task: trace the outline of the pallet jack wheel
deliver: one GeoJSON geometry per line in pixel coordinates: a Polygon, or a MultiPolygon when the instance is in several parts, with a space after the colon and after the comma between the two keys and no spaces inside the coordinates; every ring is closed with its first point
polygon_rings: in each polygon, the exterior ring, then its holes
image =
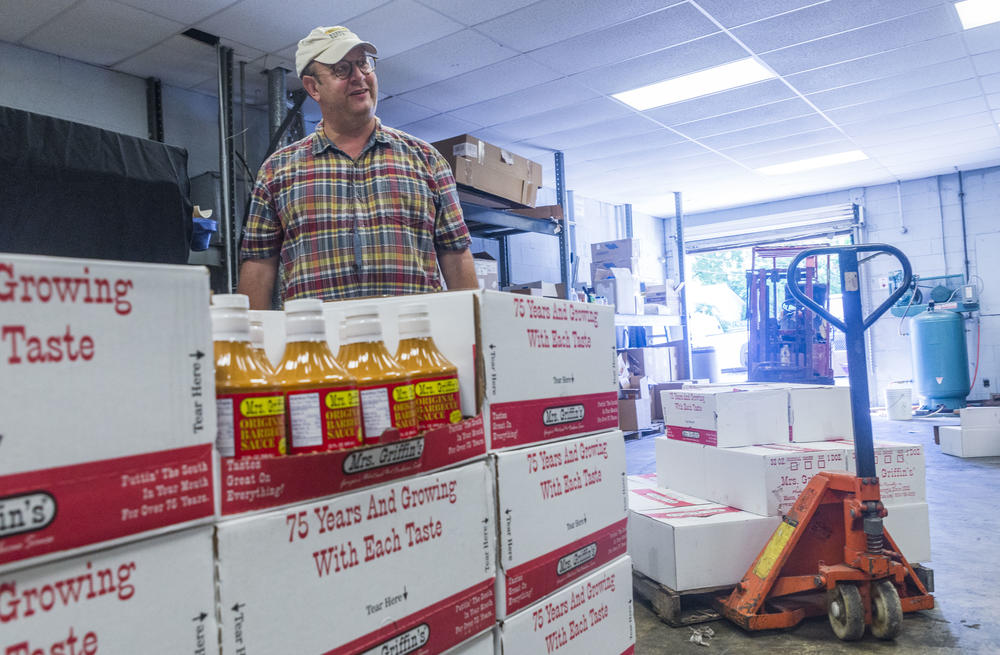
{"type": "Polygon", "coordinates": [[[885,640],[892,640],[901,632],[903,616],[902,607],[897,590],[890,580],[886,579],[873,584],[872,589],[871,605],[872,613],[871,632],[875,637],[885,640]]]}
{"type": "Polygon", "coordinates": [[[829,622],[836,636],[840,639],[846,641],[852,641],[860,639],[864,635],[865,627],[865,612],[860,592],[856,586],[852,584],[841,583],[828,593],[827,604],[829,622]]]}

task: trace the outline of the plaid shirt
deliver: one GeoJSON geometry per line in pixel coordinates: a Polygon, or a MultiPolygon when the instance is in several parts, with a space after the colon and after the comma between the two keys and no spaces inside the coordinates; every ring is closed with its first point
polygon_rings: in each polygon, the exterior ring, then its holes
{"type": "Polygon", "coordinates": [[[326,300],[354,297],[409,294],[441,290],[435,249],[462,251],[470,244],[450,167],[440,154],[426,142],[377,122],[375,130],[356,162],[332,143],[323,133],[321,121],[314,134],[275,152],[261,167],[252,195],[240,259],[265,258],[280,254],[282,298],[317,297],[326,300]]]}

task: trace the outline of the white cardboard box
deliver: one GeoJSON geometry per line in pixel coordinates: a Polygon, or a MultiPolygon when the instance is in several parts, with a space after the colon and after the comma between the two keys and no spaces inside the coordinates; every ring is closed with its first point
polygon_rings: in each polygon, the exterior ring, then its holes
{"type": "Polygon", "coordinates": [[[811,442],[836,439],[853,440],[853,426],[849,387],[834,386],[788,385],[789,437],[792,442],[811,442]]]}
{"type": "Polygon", "coordinates": [[[814,474],[823,471],[847,471],[846,450],[834,448],[810,448],[805,444],[782,443],[736,448],[704,448],[706,487],[703,496],[709,500],[760,515],[777,516],[789,511],[814,474]]]}
{"type": "Polygon", "coordinates": [[[128,653],[148,655],[217,654],[219,650],[214,581],[212,527],[202,526],[71,558],[0,574],[0,651],[6,655],[94,655],[128,653]]]}
{"type": "Polygon", "coordinates": [[[495,655],[496,651],[496,643],[499,638],[498,631],[496,627],[478,636],[472,638],[447,651],[444,655],[495,655]]]}
{"type": "Polygon", "coordinates": [[[557,442],[541,446],[503,452],[495,455],[500,533],[500,565],[497,582],[497,611],[500,618],[518,611],[592,571],[626,552],[626,460],[623,434],[619,430],[557,442]]]}
{"type": "Polygon", "coordinates": [[[703,497],[707,491],[705,460],[705,451],[709,446],[657,436],[655,440],[656,476],[655,482],[658,487],[671,489],[697,497],[703,497]]]}
{"type": "Polygon", "coordinates": [[[964,428],[990,428],[995,432],[1000,433],[1000,407],[967,407],[960,410],[960,425],[964,428]]]}
{"type": "MultiPolygon", "coordinates": [[[[885,441],[878,441],[873,443],[876,467],[876,475],[879,479],[881,499],[885,505],[913,504],[926,501],[926,463],[922,445],[885,441]]],[[[832,445],[842,445],[847,456],[847,470],[855,475],[857,468],[853,442],[833,441],[828,443],[832,445]]]]}
{"type": "Polygon", "coordinates": [[[1,254],[0,259],[0,413],[0,571],[79,553],[98,544],[109,545],[211,520],[214,513],[213,446],[216,432],[208,276],[205,268],[1,254]]]}
{"type": "Polygon", "coordinates": [[[931,558],[931,551],[928,504],[924,502],[895,505],[887,507],[888,514],[883,521],[884,528],[888,531],[905,558],[910,562],[928,562],[931,558]]]}
{"type": "Polygon", "coordinates": [[[750,390],[737,390],[730,387],[709,387],[662,391],[661,396],[666,434],[669,438],[720,447],[735,447],[786,440],[789,433],[787,391],[763,387],[750,390]]]}
{"type": "Polygon", "coordinates": [[[490,628],[495,621],[495,510],[492,478],[486,464],[481,462],[277,511],[217,523],[218,576],[224,653],[295,653],[299,655],[337,655],[365,652],[410,652],[421,646],[428,652],[442,652],[490,628]]]}
{"type": "Polygon", "coordinates": [[[939,436],[940,446],[943,453],[963,458],[1000,456],[1000,433],[990,427],[977,427],[941,426],[939,430],[939,436]]]}
{"type": "Polygon", "coordinates": [[[659,487],[656,482],[655,476],[651,478],[647,476],[634,476],[627,477],[629,494],[628,499],[630,511],[657,510],[665,508],[678,508],[709,504],[708,500],[667,488],[659,487]]]}
{"type": "MultiPolygon", "coordinates": [[[[635,569],[644,575],[676,591],[683,591],[735,584],[741,579],[781,520],[778,516],[765,517],[718,504],[710,503],[682,506],[665,502],[657,508],[651,504],[651,497],[634,493],[630,494],[628,529],[629,552],[635,569]]],[[[671,496],[669,490],[664,490],[666,496],[671,496]]]]}
{"type": "Polygon", "coordinates": [[[630,655],[634,652],[635,638],[632,587],[632,562],[626,555],[531,606],[504,620],[500,627],[500,647],[497,652],[504,655],[531,655],[557,652],[561,655],[630,655]]]}

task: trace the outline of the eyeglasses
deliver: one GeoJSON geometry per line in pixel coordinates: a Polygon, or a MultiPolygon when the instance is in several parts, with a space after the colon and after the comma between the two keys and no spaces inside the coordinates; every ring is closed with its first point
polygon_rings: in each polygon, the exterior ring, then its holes
{"type": "Polygon", "coordinates": [[[365,55],[363,58],[356,61],[342,60],[334,64],[321,64],[334,76],[339,79],[344,80],[348,79],[351,75],[355,66],[362,75],[368,75],[374,71],[376,63],[376,58],[371,55],[365,55]]]}

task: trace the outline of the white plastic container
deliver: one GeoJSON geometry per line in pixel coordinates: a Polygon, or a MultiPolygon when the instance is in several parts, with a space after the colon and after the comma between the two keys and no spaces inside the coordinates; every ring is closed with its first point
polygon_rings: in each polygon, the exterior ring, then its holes
{"type": "Polygon", "coordinates": [[[891,384],[885,389],[885,404],[889,420],[910,420],[912,417],[912,389],[907,386],[891,384]]]}

